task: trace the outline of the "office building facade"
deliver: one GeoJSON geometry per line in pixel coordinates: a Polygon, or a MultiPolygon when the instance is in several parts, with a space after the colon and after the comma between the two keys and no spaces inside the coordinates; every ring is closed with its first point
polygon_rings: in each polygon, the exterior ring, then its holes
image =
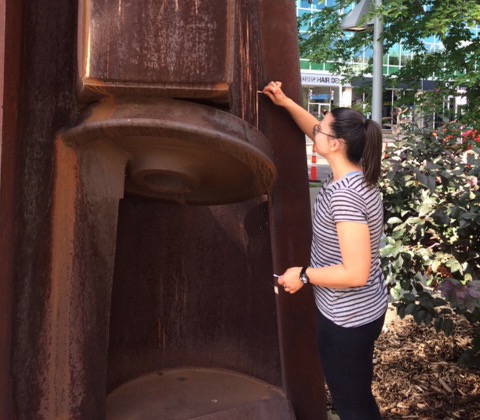
{"type": "MultiPolygon", "coordinates": [[[[328,62],[316,63],[302,57],[300,58],[301,78],[305,105],[310,112],[320,117],[322,113],[330,110],[332,106],[351,106],[354,102],[365,103],[365,97],[356,89],[357,85],[352,86],[344,81],[341,75],[332,73],[332,64],[328,62]]],[[[389,49],[384,51],[383,60],[383,76],[395,75],[406,62],[411,60],[414,54],[406,48],[399,42],[389,49]]],[[[402,95],[402,88],[394,88],[385,86],[383,90],[383,101],[382,118],[387,125],[394,122],[397,99],[402,95]]],[[[336,2],[335,0],[296,0],[297,18],[313,15],[324,8],[334,6],[336,2]]],[[[350,65],[360,68],[366,68],[372,57],[372,48],[365,48],[350,65]]],[[[456,96],[445,98],[445,106],[455,113],[458,107],[464,104],[465,99],[461,96],[461,92],[456,96]]],[[[427,51],[432,52],[439,51],[442,47],[440,40],[432,36],[422,40],[427,51]]],[[[424,80],[419,83],[418,92],[433,90],[435,85],[433,81],[424,80]]],[[[303,23],[299,29],[300,34],[307,32],[313,17],[303,23]]],[[[359,80],[359,85],[371,83],[371,75],[366,75],[359,80]]],[[[480,24],[470,28],[474,37],[480,36],[480,24]]],[[[345,32],[343,36],[348,37],[353,35],[345,32]]]]}

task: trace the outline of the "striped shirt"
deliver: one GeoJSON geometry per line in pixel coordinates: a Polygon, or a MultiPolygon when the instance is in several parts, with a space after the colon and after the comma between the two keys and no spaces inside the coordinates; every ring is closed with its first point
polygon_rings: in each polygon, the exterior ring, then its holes
{"type": "Polygon", "coordinates": [[[342,260],[335,223],[342,222],[352,222],[368,224],[371,248],[371,264],[369,276],[366,285],[362,287],[342,289],[314,286],[314,290],[316,305],[323,315],[338,325],[344,327],[354,327],[363,325],[378,319],[386,309],[387,300],[386,285],[380,265],[379,245],[383,227],[383,206],[378,188],[367,186],[363,181],[363,174],[359,172],[352,172],[334,183],[330,178],[322,187],[316,199],[314,210],[313,231],[313,237],[311,251],[311,267],[322,267],[341,264],[342,260]]]}

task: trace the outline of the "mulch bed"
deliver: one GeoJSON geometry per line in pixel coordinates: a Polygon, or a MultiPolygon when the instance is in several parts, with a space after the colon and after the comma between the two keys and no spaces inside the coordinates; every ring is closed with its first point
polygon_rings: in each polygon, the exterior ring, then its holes
{"type": "Polygon", "coordinates": [[[410,316],[402,320],[396,320],[387,324],[383,333],[377,342],[374,359],[375,366],[373,391],[381,410],[384,419],[461,420],[480,419],[480,370],[466,367],[456,363],[459,356],[468,347],[472,334],[471,326],[463,317],[452,317],[455,327],[452,335],[447,337],[442,333],[436,333],[433,328],[416,324],[410,316]]]}
{"type": "Polygon", "coordinates": [[[455,326],[453,334],[449,337],[435,331],[433,327],[417,325],[411,317],[391,322],[386,325],[386,329],[377,342],[375,356],[375,382],[373,390],[385,419],[416,419],[433,420],[462,419],[480,419],[480,371],[457,364],[458,357],[468,348],[472,335],[472,326],[462,317],[457,316],[452,318],[455,326]]]}

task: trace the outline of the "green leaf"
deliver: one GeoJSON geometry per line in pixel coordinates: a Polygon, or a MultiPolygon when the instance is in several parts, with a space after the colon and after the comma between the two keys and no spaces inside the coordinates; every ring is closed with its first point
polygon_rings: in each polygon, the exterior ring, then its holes
{"type": "Polygon", "coordinates": [[[437,317],[434,323],[434,327],[437,333],[441,331],[443,328],[443,318],[441,317],[437,317]]]}
{"type": "Polygon", "coordinates": [[[473,220],[479,218],[480,218],[480,214],[473,212],[467,212],[463,214],[462,213],[461,219],[468,220],[473,220]]]}
{"type": "Polygon", "coordinates": [[[431,202],[424,202],[419,208],[419,215],[420,217],[424,217],[429,214],[432,210],[433,206],[431,202]]]}
{"type": "Polygon", "coordinates": [[[444,319],[442,326],[442,328],[444,332],[447,337],[451,336],[451,335],[453,331],[454,325],[451,319],[444,319]]]}
{"type": "Polygon", "coordinates": [[[387,220],[387,224],[392,224],[390,225],[395,224],[402,223],[402,220],[398,217],[392,217],[387,220]]]}
{"type": "Polygon", "coordinates": [[[433,300],[433,304],[435,307],[442,306],[447,304],[447,301],[441,298],[434,298],[433,300]]]}
{"type": "Polygon", "coordinates": [[[451,269],[452,273],[457,272],[463,273],[463,270],[461,265],[458,261],[458,260],[452,257],[446,261],[445,265],[451,269]]]}
{"type": "Polygon", "coordinates": [[[405,314],[408,315],[413,315],[415,312],[416,314],[417,306],[415,303],[410,303],[406,305],[405,310],[405,314]]]}

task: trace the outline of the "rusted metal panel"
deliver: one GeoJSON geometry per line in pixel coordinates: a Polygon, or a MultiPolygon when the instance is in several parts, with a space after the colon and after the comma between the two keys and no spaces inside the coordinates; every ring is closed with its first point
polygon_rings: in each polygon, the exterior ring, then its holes
{"type": "Polygon", "coordinates": [[[0,110],[0,344],[0,419],[11,419],[12,411],[11,373],[12,317],[15,264],[15,235],[17,219],[17,201],[20,195],[18,191],[18,170],[20,159],[20,146],[18,140],[17,115],[18,111],[18,91],[20,83],[20,74],[18,70],[21,59],[21,53],[22,1],[14,2],[1,0],[0,5],[0,99],[1,103],[0,110]]]}
{"type": "Polygon", "coordinates": [[[171,418],[174,412],[177,418],[189,419],[230,420],[243,420],[247,419],[262,420],[294,420],[294,413],[282,390],[256,378],[225,369],[187,368],[165,369],[144,375],[124,384],[108,395],[107,403],[107,419],[112,420],[129,420],[133,418],[151,419],[162,419],[171,418]],[[165,398],[157,398],[160,394],[165,398]]]}
{"type": "Polygon", "coordinates": [[[106,95],[151,95],[167,97],[210,99],[228,103],[232,78],[234,0],[216,1],[194,0],[190,1],[148,0],[140,2],[136,0],[79,0],[79,8],[81,21],[79,27],[79,68],[81,97],[86,101],[106,95]]]}
{"type": "MultiPolygon", "coordinates": [[[[271,273],[308,259],[309,211],[303,138],[287,116],[255,92],[270,79],[283,79],[295,100],[300,92],[293,3],[289,0],[278,1],[230,0],[225,2],[203,1],[80,1],[81,18],[79,68],[76,67],[76,3],[53,0],[31,0],[25,3],[22,46],[17,40],[16,60],[21,60],[18,119],[10,125],[18,131],[19,185],[14,203],[16,215],[14,280],[11,377],[14,415],[19,419],[43,418],[104,419],[107,392],[131,378],[166,367],[197,366],[233,369],[285,389],[299,419],[322,418],[321,380],[315,364],[311,296],[306,289],[295,297],[274,294],[271,273]],[[158,202],[128,195],[123,198],[125,176],[142,172],[149,157],[148,139],[151,127],[144,122],[153,119],[143,95],[149,95],[152,103],[169,102],[173,111],[186,112],[155,140],[180,132],[194,145],[195,134],[207,144],[202,134],[213,114],[217,136],[229,136],[241,156],[243,147],[267,156],[256,169],[253,174],[266,183],[251,196],[239,194],[243,186],[236,183],[228,204],[213,206],[158,202]],[[125,100],[139,112],[120,118],[128,126],[120,128],[106,109],[104,135],[90,137],[87,129],[70,143],[57,138],[58,130],[81,133],[88,110],[76,97],[76,76],[80,67],[82,102],[113,96],[113,102],[125,100]],[[125,135],[144,137],[137,146],[145,152],[143,165],[128,165],[137,149],[125,150],[125,135]],[[188,113],[198,103],[181,105],[166,95],[211,105],[210,112],[188,113]],[[272,187],[271,157],[282,174],[268,202],[263,193],[272,187]]],[[[219,138],[207,135],[213,145],[219,138]]],[[[205,158],[210,167],[217,162],[205,158]]]]}
{"type": "Polygon", "coordinates": [[[45,379],[48,368],[46,343],[54,341],[58,338],[51,335],[45,327],[46,314],[49,310],[46,298],[52,291],[49,276],[50,270],[51,234],[52,168],[55,132],[71,122],[76,110],[75,85],[75,42],[76,4],[72,2],[61,2],[49,0],[39,0],[25,1],[7,0],[6,5],[14,8],[18,2],[22,5],[23,13],[21,23],[13,21],[21,32],[21,37],[13,40],[13,45],[21,49],[21,55],[13,70],[20,77],[16,99],[18,108],[12,121],[17,130],[14,141],[17,147],[18,170],[15,205],[15,240],[8,245],[15,253],[13,280],[12,355],[10,374],[10,385],[12,389],[12,400],[13,418],[18,419],[40,418],[41,409],[47,404],[48,388],[51,384],[45,379]]]}
{"type": "Polygon", "coordinates": [[[252,125],[258,128],[259,124],[258,103],[258,95],[257,90],[263,86],[263,64],[261,58],[262,41],[261,32],[262,25],[258,11],[260,6],[258,0],[243,0],[241,1],[235,1],[234,48],[235,54],[233,58],[233,78],[232,91],[236,93],[232,95],[230,103],[230,112],[248,122],[252,125]]]}
{"type": "Polygon", "coordinates": [[[135,101],[130,100],[105,100],[85,110],[85,119],[81,119],[74,127],[61,133],[62,139],[68,144],[79,146],[106,139],[130,155],[125,182],[126,193],[149,198],[185,204],[224,204],[242,201],[266,194],[271,190],[277,172],[273,164],[268,140],[262,133],[241,119],[221,110],[189,102],[169,99],[157,100],[139,99],[135,101]]]}
{"type": "MultiPolygon", "coordinates": [[[[285,110],[273,106],[269,99],[260,97],[259,112],[262,117],[260,127],[272,141],[271,145],[278,170],[278,179],[271,197],[272,246],[274,271],[281,274],[287,267],[307,265],[309,261],[311,238],[311,217],[306,162],[305,139],[285,110]]],[[[280,345],[282,350],[282,366],[285,388],[292,401],[298,420],[318,420],[326,417],[324,385],[315,343],[316,319],[315,305],[311,288],[304,287],[293,296],[280,290],[277,301],[280,345]]],[[[276,80],[282,81],[287,95],[297,102],[301,103],[299,60],[296,35],[295,4],[288,0],[265,0],[260,3],[260,17],[263,41],[262,56],[265,72],[265,81],[276,80]]]]}
{"type": "Polygon", "coordinates": [[[275,298],[271,276],[271,257],[267,202],[261,198],[223,206],[190,206],[146,201],[138,198],[127,197],[120,202],[115,273],[113,288],[110,335],[108,384],[110,390],[128,380],[147,372],[180,366],[216,367],[235,370],[255,377],[281,387],[280,361],[275,309],[275,298]]]}

